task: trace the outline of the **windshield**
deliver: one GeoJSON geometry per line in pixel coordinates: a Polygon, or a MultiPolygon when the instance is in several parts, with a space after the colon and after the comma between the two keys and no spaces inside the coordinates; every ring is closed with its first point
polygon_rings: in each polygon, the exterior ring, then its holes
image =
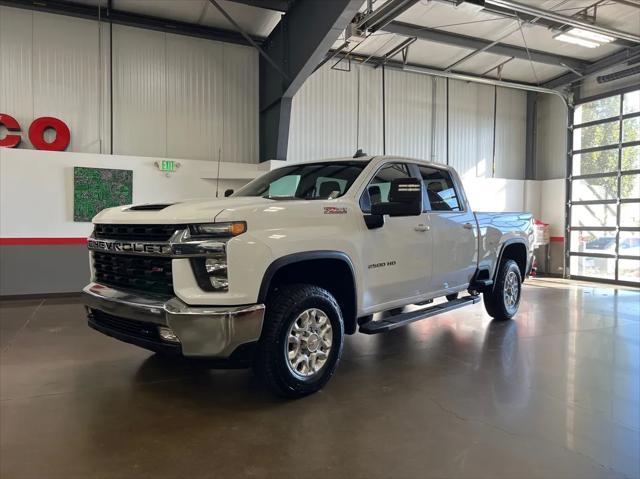
{"type": "Polygon", "coordinates": [[[346,193],[356,179],[367,165],[366,162],[345,161],[347,162],[313,163],[299,164],[276,169],[254,180],[238,191],[232,196],[258,196],[275,200],[298,199],[312,200],[317,199],[331,199],[339,197],[346,193]]]}

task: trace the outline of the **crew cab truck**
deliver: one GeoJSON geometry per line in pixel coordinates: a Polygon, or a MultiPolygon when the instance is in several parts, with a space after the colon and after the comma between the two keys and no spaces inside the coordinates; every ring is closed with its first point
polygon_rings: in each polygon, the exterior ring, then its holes
{"type": "Polygon", "coordinates": [[[521,296],[521,284],[532,266],[532,216],[525,213],[472,213],[457,173],[451,167],[405,158],[378,156],[295,164],[267,172],[227,198],[115,207],[104,210],[93,219],[94,231],[88,240],[92,281],[84,290],[89,325],[100,332],[156,352],[206,360],[217,366],[252,366],[275,393],[297,398],[317,391],[333,376],[341,355],[345,335],[357,333],[376,334],[419,320],[479,302],[482,293],[487,313],[498,320],[508,320],[516,314],[521,296]]]}

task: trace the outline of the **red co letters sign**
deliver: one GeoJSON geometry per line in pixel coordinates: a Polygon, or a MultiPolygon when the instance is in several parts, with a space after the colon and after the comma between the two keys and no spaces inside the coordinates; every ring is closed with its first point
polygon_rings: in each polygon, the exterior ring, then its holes
{"type": "MultiPolygon", "coordinates": [[[[34,147],[39,150],[58,151],[64,151],[68,146],[70,142],[70,131],[68,127],[62,120],[52,117],[40,117],[33,121],[30,126],[28,132],[29,139],[34,147]],[[53,129],[56,133],[55,139],[49,143],[45,141],[44,134],[47,129],[53,129]]],[[[18,147],[22,139],[21,134],[14,134],[20,132],[21,128],[18,122],[11,116],[0,112],[0,126],[4,126],[9,132],[4,138],[0,138],[0,147],[14,148],[18,147]]]]}

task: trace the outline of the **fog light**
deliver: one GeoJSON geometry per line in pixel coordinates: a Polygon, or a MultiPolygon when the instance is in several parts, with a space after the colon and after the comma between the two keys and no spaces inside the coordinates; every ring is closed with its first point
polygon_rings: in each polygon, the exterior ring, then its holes
{"type": "Polygon", "coordinates": [[[208,274],[215,273],[221,271],[226,271],[227,267],[226,259],[220,258],[207,258],[205,264],[205,269],[208,274]]]}
{"type": "Polygon", "coordinates": [[[175,334],[171,328],[161,326],[159,327],[158,328],[159,334],[162,339],[166,341],[179,343],[181,341],[180,340],[175,334]]]}
{"type": "Polygon", "coordinates": [[[210,277],[211,284],[214,289],[219,290],[227,290],[228,288],[228,280],[225,278],[214,277],[210,277]]]}

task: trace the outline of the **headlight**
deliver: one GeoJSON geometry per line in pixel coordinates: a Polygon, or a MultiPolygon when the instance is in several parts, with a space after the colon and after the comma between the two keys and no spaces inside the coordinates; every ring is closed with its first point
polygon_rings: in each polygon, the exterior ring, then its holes
{"type": "MultiPolygon", "coordinates": [[[[228,291],[227,257],[225,251],[213,253],[203,257],[191,258],[191,264],[198,284],[203,291],[220,292],[224,292],[228,291]]],[[[247,231],[247,226],[246,222],[226,222],[224,223],[206,223],[189,225],[189,232],[191,237],[195,239],[226,238],[237,236],[247,231]]]]}
{"type": "Polygon", "coordinates": [[[246,232],[247,228],[246,222],[226,222],[224,223],[213,223],[193,224],[189,226],[190,233],[192,237],[207,238],[234,237],[246,232]]]}

